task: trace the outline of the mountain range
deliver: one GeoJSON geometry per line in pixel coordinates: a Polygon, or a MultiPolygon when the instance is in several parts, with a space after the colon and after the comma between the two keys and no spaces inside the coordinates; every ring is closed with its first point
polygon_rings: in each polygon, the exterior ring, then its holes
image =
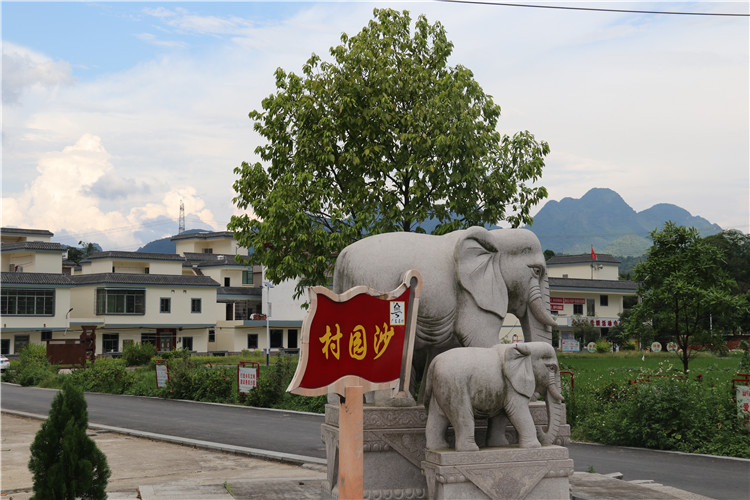
{"type": "Polygon", "coordinates": [[[721,232],[723,228],[699,216],[694,216],[684,209],[676,205],[661,203],[638,213],[626,203],[619,194],[608,188],[593,188],[579,199],[565,198],[560,201],[548,201],[534,217],[533,223],[526,227],[536,234],[540,240],[543,249],[549,249],[558,254],[577,254],[589,252],[593,246],[596,252],[623,257],[643,255],[651,245],[650,234],[654,229],[661,228],[667,220],[682,226],[695,227],[703,237],[721,232]]]}
{"type": "MultiPolygon", "coordinates": [[[[721,232],[722,228],[701,217],[691,215],[687,210],[672,204],[661,203],[638,213],[626,203],[618,193],[608,188],[593,188],[579,199],[566,197],[560,201],[549,200],[535,216],[532,225],[525,227],[536,234],[545,250],[549,249],[558,254],[577,254],[590,252],[592,245],[596,252],[610,254],[620,257],[637,257],[643,255],[651,245],[650,234],[654,229],[661,228],[667,220],[679,225],[695,227],[703,237],[721,232]]],[[[139,252],[175,253],[175,243],[168,238],[153,241],[138,249],[139,252]]],[[[421,225],[428,233],[432,230],[436,222],[427,221],[421,225]]],[[[186,233],[204,232],[204,229],[190,229],[186,233]]],[[[498,226],[486,226],[492,230],[498,226]]]]}

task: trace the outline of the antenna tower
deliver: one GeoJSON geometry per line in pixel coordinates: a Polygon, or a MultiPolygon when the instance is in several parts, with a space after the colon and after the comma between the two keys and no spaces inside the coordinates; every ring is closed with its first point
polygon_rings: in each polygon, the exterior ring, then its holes
{"type": "Polygon", "coordinates": [[[181,234],[185,232],[185,215],[184,204],[182,200],[180,202],[179,217],[179,221],[178,234],[181,234]]]}

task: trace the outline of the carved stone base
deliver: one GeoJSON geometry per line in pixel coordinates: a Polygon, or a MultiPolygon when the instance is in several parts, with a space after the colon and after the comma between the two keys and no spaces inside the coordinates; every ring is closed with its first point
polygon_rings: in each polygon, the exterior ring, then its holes
{"type": "MultiPolygon", "coordinates": [[[[422,471],[422,463],[425,459],[425,428],[427,416],[423,406],[396,408],[364,405],[364,499],[388,499],[392,498],[413,499],[427,498],[427,486],[422,471]]],[[[326,448],[328,472],[324,493],[331,498],[338,498],[338,419],[339,409],[337,405],[330,404],[326,406],[325,422],[322,426],[322,438],[326,448]]],[[[547,425],[544,402],[533,402],[531,408],[535,423],[539,426],[547,425]]],[[[487,420],[477,420],[475,435],[478,445],[483,446],[486,434],[487,420]]],[[[557,444],[569,444],[570,428],[563,421],[557,444]]],[[[511,443],[517,442],[516,430],[509,425],[505,433],[511,443]]],[[[449,443],[453,440],[452,427],[449,431],[449,443]]]]}
{"type": "Polygon", "coordinates": [[[548,446],[535,449],[526,449],[511,447],[487,448],[474,452],[458,452],[450,450],[427,450],[423,464],[430,500],[491,499],[570,499],[569,478],[573,472],[573,461],[568,458],[567,448],[556,446],[548,446]]]}

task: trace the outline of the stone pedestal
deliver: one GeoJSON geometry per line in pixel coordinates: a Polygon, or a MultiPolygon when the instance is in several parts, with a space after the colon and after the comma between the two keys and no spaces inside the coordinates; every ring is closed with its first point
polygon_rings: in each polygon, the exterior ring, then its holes
{"type": "MultiPolygon", "coordinates": [[[[428,497],[427,486],[422,470],[422,463],[425,459],[425,428],[427,416],[423,406],[400,408],[365,405],[363,430],[364,446],[364,499],[386,499],[390,498],[419,499],[428,497]]],[[[331,498],[338,498],[338,424],[339,406],[330,404],[326,406],[325,422],[322,426],[322,438],[326,448],[328,473],[324,493],[331,498]]],[[[545,402],[533,402],[530,407],[536,425],[543,426],[547,424],[545,402]]],[[[487,424],[486,420],[477,420],[475,435],[477,443],[481,448],[484,444],[487,424]]],[[[556,444],[564,445],[570,442],[570,426],[563,422],[556,444]]],[[[511,443],[518,442],[514,427],[509,425],[505,433],[511,443]]],[[[449,443],[453,440],[451,427],[449,431],[449,443]]]]}
{"type": "Polygon", "coordinates": [[[458,452],[450,450],[427,450],[425,460],[422,464],[427,485],[429,499],[434,500],[491,499],[495,500],[518,499],[539,500],[570,499],[569,478],[573,472],[573,461],[569,459],[567,449],[559,446],[548,446],[535,449],[525,449],[514,447],[487,448],[474,452],[458,452]]]}

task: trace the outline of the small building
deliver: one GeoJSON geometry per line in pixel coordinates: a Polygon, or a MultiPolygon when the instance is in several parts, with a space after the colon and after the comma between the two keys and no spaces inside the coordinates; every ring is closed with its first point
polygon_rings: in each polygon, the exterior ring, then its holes
{"type": "MultiPolygon", "coordinates": [[[[637,283],[619,279],[619,261],[611,255],[603,254],[582,254],[565,256],[553,256],[546,263],[549,280],[551,313],[557,320],[557,328],[560,333],[560,338],[573,338],[574,321],[585,321],[600,331],[601,336],[606,337],[609,329],[620,324],[620,315],[625,309],[625,297],[636,297],[637,283]]],[[[505,324],[501,336],[510,340],[519,340],[524,337],[517,319],[509,315],[512,319],[505,324]]]]}

